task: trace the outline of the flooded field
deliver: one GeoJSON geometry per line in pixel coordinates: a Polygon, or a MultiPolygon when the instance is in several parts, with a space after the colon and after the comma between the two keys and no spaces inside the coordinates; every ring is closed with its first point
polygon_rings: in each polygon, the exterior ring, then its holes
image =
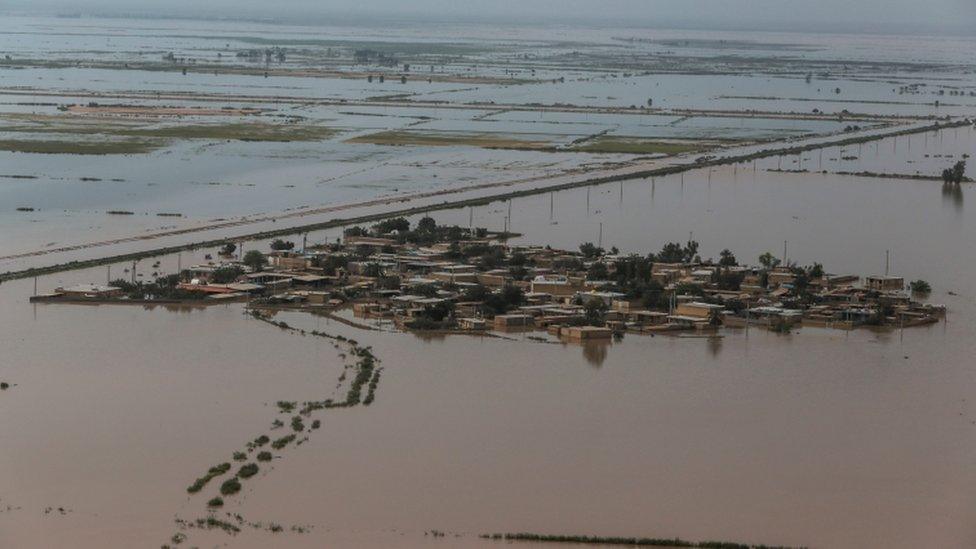
{"type": "Polygon", "coordinates": [[[10,16],[0,26],[0,178],[0,244],[6,256],[201,226],[216,222],[363,202],[487,183],[533,182],[632,164],[648,157],[686,157],[738,146],[868,130],[935,117],[971,116],[976,110],[976,67],[964,53],[974,45],[966,38],[855,37],[777,33],[706,33],[639,29],[580,29],[568,43],[559,31],[527,27],[504,33],[478,25],[448,25],[434,33],[408,24],[392,30],[363,27],[303,27],[253,23],[102,19],[69,19],[10,16]],[[106,211],[133,213],[109,220],[106,211]],[[16,208],[34,209],[29,217],[16,208]]]}
{"type": "MultiPolygon", "coordinates": [[[[386,369],[372,406],[324,413],[320,430],[249,483],[225,510],[253,520],[311,529],[305,534],[248,529],[230,538],[224,532],[188,530],[192,544],[231,542],[232,546],[396,545],[490,547],[478,534],[517,531],[721,539],[821,547],[963,547],[971,544],[976,416],[971,397],[976,380],[970,367],[976,297],[971,275],[973,220],[966,207],[967,185],[958,199],[944,199],[940,182],[767,172],[768,160],[754,171],[743,166],[638,182],[603,186],[583,189],[555,193],[552,225],[547,195],[513,201],[511,219],[525,241],[563,246],[597,238],[598,223],[604,223],[604,244],[644,253],[693,232],[708,256],[729,245],[745,256],[778,249],[788,238],[790,259],[841,266],[852,272],[881,272],[884,249],[892,249],[892,271],[907,277],[925,277],[935,288],[931,300],[949,305],[948,321],[928,328],[880,333],[806,328],[797,337],[739,329],[712,340],[628,336],[621,342],[592,346],[543,344],[526,338],[482,339],[467,336],[421,339],[405,334],[365,331],[302,313],[281,313],[274,318],[300,329],[346,335],[372,347],[386,369]]],[[[30,279],[0,287],[5,348],[2,377],[15,385],[2,394],[2,438],[18,452],[3,452],[1,531],[8,546],[77,545],[162,543],[179,530],[172,520],[205,517],[204,497],[186,497],[185,484],[260,432],[276,417],[274,401],[321,398],[330,392],[341,368],[329,345],[249,319],[238,304],[189,311],[113,306],[29,305],[30,279]]],[[[41,289],[106,276],[98,269],[40,278],[41,289]]],[[[957,140],[930,138],[930,154],[963,149],[973,142],[965,131],[957,140]]],[[[507,204],[474,211],[476,222],[490,224],[507,204]]],[[[435,213],[444,222],[467,222],[467,211],[435,213]]],[[[174,269],[172,257],[163,259],[162,270],[174,269]]]]}
{"type": "MultiPolygon", "coordinates": [[[[587,345],[540,342],[525,335],[428,337],[360,328],[332,319],[292,311],[259,321],[238,304],[193,308],[28,303],[30,295],[74,283],[102,282],[134,266],[130,262],[0,283],[0,442],[0,546],[6,547],[211,546],[250,547],[498,547],[482,534],[518,532],[720,540],[808,547],[970,547],[976,544],[976,400],[976,281],[976,220],[972,182],[945,188],[939,172],[976,151],[976,133],[971,125],[655,177],[574,188],[430,213],[439,223],[518,231],[516,242],[574,248],[584,241],[646,255],[670,241],[699,240],[703,258],[729,248],[750,263],[765,251],[851,273],[882,274],[888,251],[891,273],[932,283],[930,301],[948,306],[946,321],[908,331],[801,329],[800,335],[724,328],[716,338],[640,337],[587,345]],[[383,367],[373,403],[316,410],[319,426],[277,449],[237,494],[226,494],[211,529],[185,526],[205,517],[220,476],[197,495],[186,488],[218,463],[245,464],[233,456],[258,436],[283,437],[293,429],[279,403],[344,398],[352,349],[369,348],[383,367]]],[[[79,118],[98,139],[153,139],[153,151],[123,154],[52,154],[0,151],[0,257],[0,271],[51,264],[52,258],[13,255],[252,218],[255,228],[219,227],[220,237],[300,223],[286,214],[349,204],[357,207],[318,213],[315,220],[386,211],[397,205],[372,201],[454,189],[478,196],[539,184],[607,170],[691,163],[702,153],[844,134],[851,123],[871,132],[934,115],[970,116],[976,109],[971,39],[866,37],[719,33],[720,43],[697,32],[581,29],[571,44],[552,31],[445,28],[432,38],[408,27],[386,36],[373,29],[280,27],[260,24],[104,20],[73,20],[6,18],[0,22],[0,47],[15,63],[0,62],[0,141],[79,137],[79,118]],[[406,84],[369,82],[347,53],[385,45],[419,66],[406,84]],[[234,113],[133,117],[74,115],[57,107],[92,102],[153,108],[234,108],[234,113]],[[217,135],[220,124],[290,125],[263,131],[246,142],[217,135]],[[286,47],[282,66],[240,60],[239,50],[286,47]],[[161,58],[168,52],[197,59],[186,75],[161,58]],[[814,108],[860,114],[856,121],[811,115],[814,108]],[[675,69],[689,59],[700,59],[701,75],[675,69]],[[607,57],[623,49],[631,59],[614,67],[607,57]],[[535,103],[566,103],[587,108],[541,109],[535,103]]],[[[137,263],[141,276],[166,275],[217,252],[210,246],[137,263]]],[[[60,262],[187,242],[194,235],[53,253],[60,262]]],[[[336,240],[341,228],[308,231],[310,243],[336,240]]],[[[410,204],[436,204],[455,195],[425,195],[410,204]]]]}

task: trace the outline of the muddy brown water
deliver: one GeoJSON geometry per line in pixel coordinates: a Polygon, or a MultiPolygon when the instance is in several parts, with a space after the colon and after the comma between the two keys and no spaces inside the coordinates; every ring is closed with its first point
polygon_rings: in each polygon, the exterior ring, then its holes
{"type": "MultiPolygon", "coordinates": [[[[260,472],[225,508],[252,520],[313,527],[307,534],[246,531],[237,536],[191,531],[188,546],[488,547],[480,533],[526,531],[543,533],[671,537],[830,547],[969,547],[976,544],[976,396],[976,342],[972,186],[944,196],[938,182],[764,172],[760,164],[754,173],[744,166],[626,184],[591,188],[588,214],[585,188],[556,193],[555,224],[550,224],[548,195],[513,201],[513,226],[529,241],[567,247],[598,238],[598,223],[604,223],[604,244],[647,253],[693,232],[707,257],[729,246],[745,261],[789,243],[789,257],[803,263],[822,261],[831,272],[881,273],[886,249],[892,250],[891,273],[928,280],[935,290],[929,300],[949,306],[948,321],[928,327],[884,332],[805,329],[786,337],[759,330],[725,332],[720,340],[627,336],[622,342],[596,347],[545,344],[511,333],[512,340],[464,337],[419,338],[405,334],[365,331],[303,313],[279,313],[289,325],[351,336],[373,348],[385,368],[374,405],[320,413],[322,428],[260,472]]],[[[0,547],[159,546],[177,531],[173,519],[205,516],[205,500],[216,492],[216,483],[192,498],[184,490],[192,480],[270,427],[277,401],[331,397],[341,365],[328,341],[291,334],[244,316],[241,304],[193,309],[28,304],[33,280],[0,285],[0,379],[15,385],[0,394],[0,547]]],[[[39,287],[104,279],[104,268],[42,277],[39,287]]],[[[489,222],[507,214],[507,205],[495,204],[474,212],[489,222]]],[[[467,224],[468,211],[436,213],[439,219],[467,224]]]]}

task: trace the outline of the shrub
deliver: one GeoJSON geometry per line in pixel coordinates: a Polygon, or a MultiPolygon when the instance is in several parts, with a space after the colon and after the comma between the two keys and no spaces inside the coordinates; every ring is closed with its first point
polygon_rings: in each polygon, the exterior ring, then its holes
{"type": "Polygon", "coordinates": [[[207,502],[208,507],[215,508],[221,507],[223,506],[223,502],[222,498],[218,496],[211,499],[207,502]]]}
{"type": "Polygon", "coordinates": [[[278,439],[271,443],[271,447],[277,450],[280,450],[286,446],[296,438],[297,435],[291,434],[284,437],[278,439]]]}
{"type": "Polygon", "coordinates": [[[910,288],[913,293],[920,294],[927,294],[931,293],[932,289],[930,285],[927,281],[923,280],[915,280],[910,283],[910,288]]]}
{"type": "Polygon", "coordinates": [[[258,474],[259,468],[256,464],[252,463],[248,463],[240,468],[238,475],[241,478],[246,479],[258,474]]]}
{"type": "Polygon", "coordinates": [[[220,493],[225,496],[232,495],[238,493],[241,489],[241,485],[237,478],[231,478],[221,484],[220,489],[220,493]]]}
{"type": "Polygon", "coordinates": [[[263,451],[257,454],[257,460],[259,461],[266,462],[271,461],[272,457],[273,457],[271,453],[267,451],[263,451]]]}
{"type": "Polygon", "coordinates": [[[209,469],[207,474],[195,480],[193,484],[187,488],[187,491],[192,494],[200,491],[209,481],[215,477],[223,474],[230,470],[231,466],[230,463],[222,463],[209,469]]]}

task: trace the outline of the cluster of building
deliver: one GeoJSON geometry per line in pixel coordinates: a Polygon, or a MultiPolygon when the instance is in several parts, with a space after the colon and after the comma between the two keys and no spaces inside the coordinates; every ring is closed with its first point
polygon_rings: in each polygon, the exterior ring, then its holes
{"type": "MultiPolygon", "coordinates": [[[[490,237],[420,245],[405,243],[394,235],[347,236],[342,243],[298,251],[273,251],[265,255],[266,265],[257,270],[231,258],[190,267],[184,271],[178,289],[203,301],[245,300],[255,307],[334,309],[350,307],[357,317],[389,319],[399,327],[459,331],[510,330],[541,330],[573,340],[605,339],[617,334],[716,330],[720,326],[760,325],[782,330],[801,324],[845,328],[867,325],[910,326],[931,323],[944,316],[944,307],[914,302],[901,277],[829,275],[806,277],[795,268],[777,267],[767,268],[701,263],[651,263],[647,281],[661,290],[654,301],[626,292],[615,269],[627,256],[600,253],[592,256],[547,247],[509,246],[490,237]],[[489,268],[481,255],[467,253],[472,250],[491,250],[495,260],[489,268]],[[214,281],[230,269],[238,275],[232,281],[214,281]],[[735,279],[734,289],[719,283],[719,275],[735,279]],[[800,276],[804,289],[800,299],[800,276]]],[[[124,299],[120,287],[87,285],[57,290],[45,297],[59,296],[77,299],[124,299]]]]}

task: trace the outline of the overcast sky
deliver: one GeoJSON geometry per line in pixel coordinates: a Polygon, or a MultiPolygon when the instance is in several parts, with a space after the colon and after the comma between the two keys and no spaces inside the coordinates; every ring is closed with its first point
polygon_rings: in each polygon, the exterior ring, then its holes
{"type": "Polygon", "coordinates": [[[485,17],[587,19],[594,22],[620,20],[642,25],[679,24],[683,26],[704,27],[764,28],[776,24],[791,28],[829,29],[833,25],[841,29],[874,28],[932,29],[944,26],[976,34],[976,0],[269,0],[0,0],[0,7],[6,6],[20,12],[57,10],[83,12],[123,11],[129,13],[239,15],[254,17],[309,17],[322,18],[339,15],[387,14],[391,16],[442,17],[485,17]]]}

